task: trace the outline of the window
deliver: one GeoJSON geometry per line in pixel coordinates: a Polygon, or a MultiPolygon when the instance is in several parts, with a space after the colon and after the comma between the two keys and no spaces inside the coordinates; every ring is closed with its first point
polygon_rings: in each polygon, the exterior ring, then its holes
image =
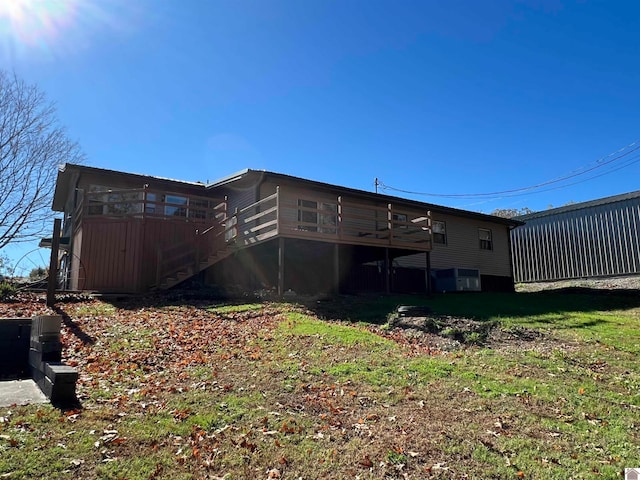
{"type": "Polygon", "coordinates": [[[492,234],[491,230],[487,229],[479,229],[479,239],[480,249],[487,250],[493,250],[492,239],[492,234]]]}
{"type": "Polygon", "coordinates": [[[197,219],[206,219],[209,207],[209,201],[205,199],[201,199],[191,198],[189,202],[189,217],[197,219]]]}
{"type": "Polygon", "coordinates": [[[446,231],[446,223],[442,221],[434,221],[432,225],[433,242],[440,244],[447,244],[446,231]]]}
{"type": "Polygon", "coordinates": [[[393,228],[406,229],[409,227],[406,224],[408,220],[408,219],[406,214],[395,214],[394,212],[393,217],[393,228]]]}
{"type": "Polygon", "coordinates": [[[164,195],[164,202],[170,205],[165,205],[165,216],[176,216],[187,217],[187,210],[186,206],[188,203],[188,199],[185,197],[173,195],[164,195]],[[184,205],[185,207],[179,206],[184,205]]]}
{"type": "Polygon", "coordinates": [[[88,215],[126,215],[140,213],[141,207],[140,198],[141,200],[141,193],[122,190],[113,189],[109,187],[100,185],[90,185],[87,197],[88,201],[88,215]]]}
{"type": "Polygon", "coordinates": [[[156,212],[156,203],[155,203],[157,198],[155,193],[146,193],[145,213],[148,214],[155,214],[156,212]]]}
{"type": "Polygon", "coordinates": [[[299,230],[308,231],[317,231],[318,216],[317,209],[317,202],[303,199],[298,199],[298,221],[305,223],[298,225],[299,230]],[[313,224],[315,225],[308,225],[313,224]]]}
{"type": "Polygon", "coordinates": [[[298,221],[301,222],[298,226],[299,230],[305,231],[327,233],[332,234],[336,234],[337,216],[337,205],[329,203],[319,202],[303,199],[298,199],[298,221]]]}

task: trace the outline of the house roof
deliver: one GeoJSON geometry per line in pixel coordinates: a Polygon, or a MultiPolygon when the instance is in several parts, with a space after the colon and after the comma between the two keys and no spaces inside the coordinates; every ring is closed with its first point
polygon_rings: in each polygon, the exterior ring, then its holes
{"type": "Polygon", "coordinates": [[[550,216],[557,215],[579,210],[625,201],[637,198],[640,198],[640,190],[631,192],[607,197],[594,200],[571,204],[538,212],[536,212],[516,217],[516,219],[524,222],[535,219],[550,216]]]}
{"type": "Polygon", "coordinates": [[[409,199],[377,193],[336,185],[284,174],[262,170],[246,169],[214,182],[207,185],[207,188],[214,188],[229,184],[246,178],[251,180],[263,178],[263,179],[270,178],[274,180],[280,180],[294,182],[304,184],[312,188],[316,188],[332,190],[338,189],[348,194],[362,198],[391,203],[401,203],[409,206],[470,218],[511,226],[515,226],[522,225],[522,221],[510,219],[439,205],[427,203],[409,199]]]}
{"type": "Polygon", "coordinates": [[[129,179],[136,176],[142,185],[151,181],[200,188],[209,190],[245,182],[252,183],[269,178],[276,181],[288,181],[302,184],[312,188],[330,190],[338,190],[350,195],[371,200],[393,203],[400,203],[405,205],[428,210],[510,226],[517,226],[523,223],[518,220],[510,219],[449,207],[438,205],[346,187],[279,173],[261,170],[245,169],[205,185],[199,182],[191,182],[141,174],[131,173],[74,164],[63,164],[59,169],[53,203],[53,211],[63,211],[69,188],[73,188],[72,183],[76,181],[76,174],[86,173],[119,176],[129,179]]]}

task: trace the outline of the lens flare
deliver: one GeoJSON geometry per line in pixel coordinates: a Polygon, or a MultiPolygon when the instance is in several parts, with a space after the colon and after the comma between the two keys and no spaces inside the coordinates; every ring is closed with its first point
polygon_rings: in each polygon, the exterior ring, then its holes
{"type": "Polygon", "coordinates": [[[50,0],[0,0],[0,33],[2,37],[11,39],[15,43],[26,46],[42,46],[43,42],[47,42],[54,39],[58,35],[71,23],[77,4],[75,0],[60,1],[50,0]]]}
{"type": "Polygon", "coordinates": [[[121,0],[0,0],[0,56],[13,59],[40,54],[52,57],[60,57],[86,48],[92,43],[92,39],[102,31],[107,30],[117,34],[130,30],[140,8],[133,2],[121,0]]]}

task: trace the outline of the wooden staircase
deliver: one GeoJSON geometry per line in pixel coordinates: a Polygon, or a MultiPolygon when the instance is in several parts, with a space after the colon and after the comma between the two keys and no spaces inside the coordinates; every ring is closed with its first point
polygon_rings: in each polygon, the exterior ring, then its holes
{"type": "Polygon", "coordinates": [[[157,252],[157,267],[155,289],[164,290],[174,287],[225,258],[232,253],[232,248],[228,247],[225,239],[228,227],[234,220],[227,217],[227,204],[226,200],[217,206],[213,218],[213,225],[203,230],[195,229],[192,238],[179,243],[159,248],[157,252]]]}
{"type": "Polygon", "coordinates": [[[214,217],[214,224],[203,231],[195,230],[194,237],[184,242],[159,249],[157,253],[157,271],[155,288],[159,290],[166,290],[179,284],[219,262],[238,250],[249,247],[268,240],[278,234],[278,192],[242,209],[236,209],[232,216],[227,216],[226,203],[214,217]]]}

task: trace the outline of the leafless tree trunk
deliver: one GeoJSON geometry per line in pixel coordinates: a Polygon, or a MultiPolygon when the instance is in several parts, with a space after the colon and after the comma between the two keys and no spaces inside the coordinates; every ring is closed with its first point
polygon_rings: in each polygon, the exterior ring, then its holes
{"type": "Polygon", "coordinates": [[[0,250],[10,242],[28,241],[38,237],[46,229],[50,228],[49,221],[53,215],[51,208],[57,173],[59,165],[67,162],[78,163],[84,159],[77,143],[69,140],[64,129],[58,125],[54,106],[50,104],[36,86],[28,85],[14,76],[0,70],[0,250]]]}

